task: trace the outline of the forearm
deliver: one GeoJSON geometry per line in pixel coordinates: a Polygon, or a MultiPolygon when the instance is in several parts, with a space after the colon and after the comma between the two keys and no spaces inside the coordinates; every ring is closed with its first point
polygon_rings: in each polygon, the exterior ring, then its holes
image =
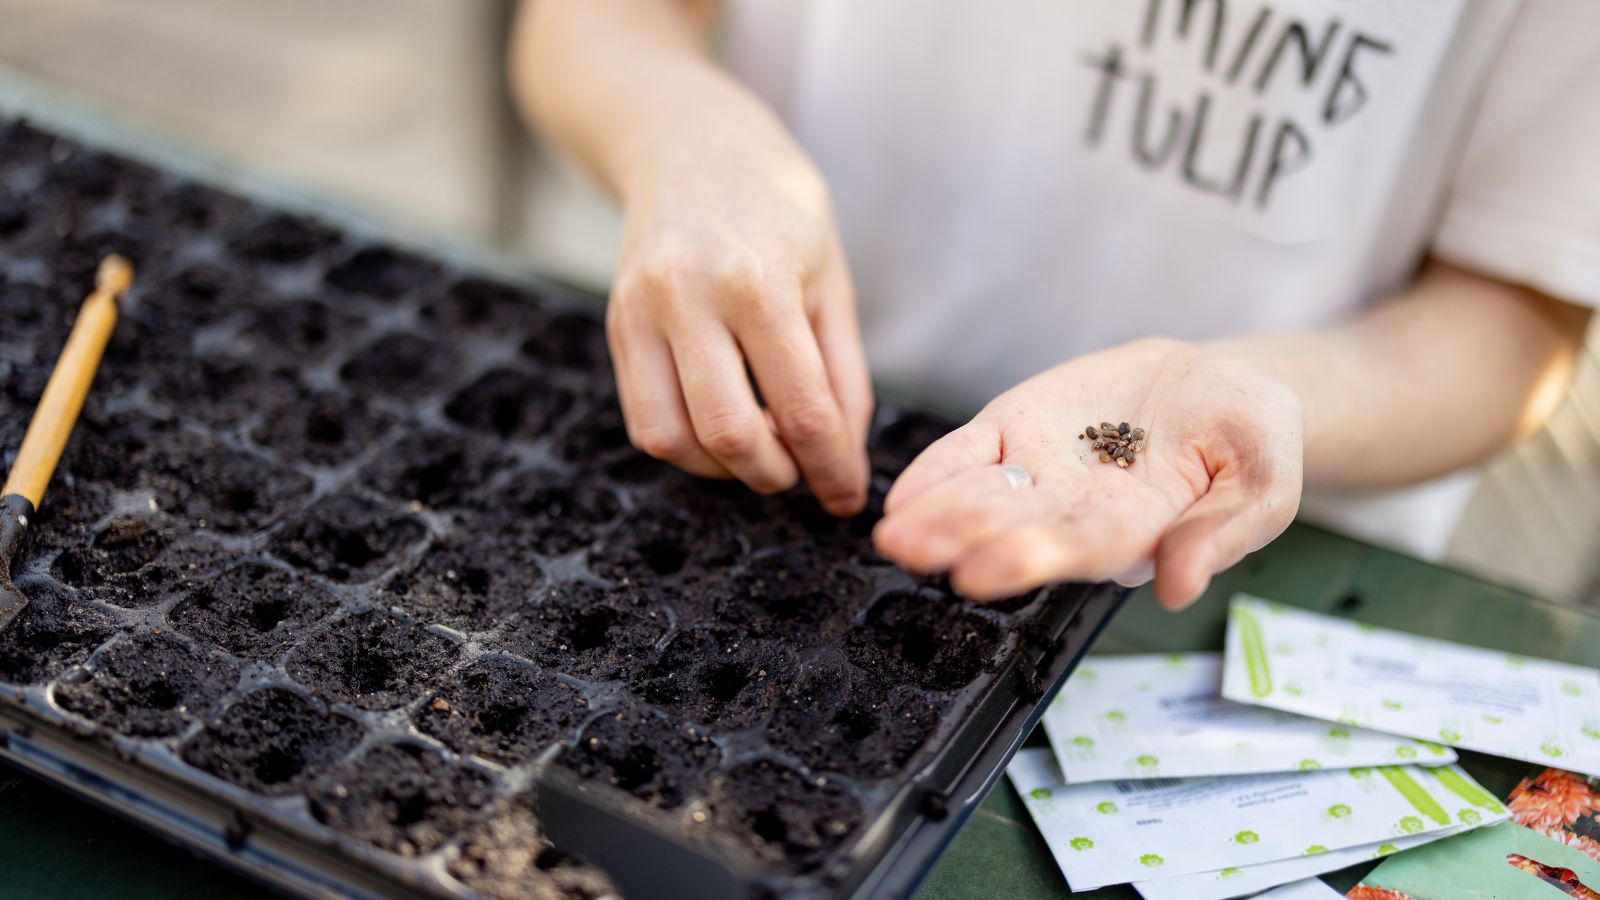
{"type": "Polygon", "coordinates": [[[706,56],[705,48],[716,3],[684,0],[527,0],[520,10],[514,33],[508,72],[515,97],[528,120],[590,170],[614,194],[625,200],[658,179],[664,167],[734,151],[756,159],[765,152],[786,162],[797,155],[781,124],[760,102],[706,56]]]}
{"type": "Polygon", "coordinates": [[[1434,262],[1410,289],[1348,325],[1314,333],[1253,337],[1223,342],[1220,346],[1262,364],[1300,394],[1305,414],[1305,473],[1308,486],[1329,488],[1378,488],[1423,480],[1478,461],[1539,427],[1563,397],[1588,313],[1530,291],[1434,262]]]}

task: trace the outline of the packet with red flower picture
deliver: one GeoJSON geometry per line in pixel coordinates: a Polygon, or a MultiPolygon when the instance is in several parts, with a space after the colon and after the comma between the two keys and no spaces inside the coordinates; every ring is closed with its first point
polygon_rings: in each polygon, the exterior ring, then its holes
{"type": "Polygon", "coordinates": [[[1551,768],[1521,782],[1506,800],[1512,820],[1487,828],[1441,840],[1419,849],[1389,858],[1346,895],[1351,900],[1453,900],[1457,898],[1482,898],[1486,900],[1528,900],[1534,898],[1600,900],[1600,779],[1551,768]]]}

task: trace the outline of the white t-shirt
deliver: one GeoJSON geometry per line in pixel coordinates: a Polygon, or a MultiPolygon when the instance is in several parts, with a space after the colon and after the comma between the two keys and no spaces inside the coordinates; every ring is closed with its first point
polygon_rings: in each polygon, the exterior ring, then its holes
{"type": "MultiPolygon", "coordinates": [[[[1042,369],[1084,352],[1155,333],[1189,340],[1328,325],[1406,285],[1427,252],[1576,301],[1600,304],[1600,0],[734,0],[723,36],[726,63],[784,116],[829,183],[862,306],[863,326],[875,377],[916,396],[954,398],[971,409],[1042,369]]],[[[1441,553],[1476,479],[1468,475],[1381,496],[1308,497],[1306,511],[1343,529],[1429,556],[1441,553]]]]}

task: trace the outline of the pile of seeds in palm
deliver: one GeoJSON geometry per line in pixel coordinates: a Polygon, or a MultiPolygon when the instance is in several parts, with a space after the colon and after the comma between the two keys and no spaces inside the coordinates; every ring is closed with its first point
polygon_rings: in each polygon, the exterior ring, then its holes
{"type": "Polygon", "coordinates": [[[1146,436],[1146,429],[1132,426],[1127,422],[1116,424],[1104,421],[1098,428],[1092,425],[1087,426],[1078,438],[1092,441],[1092,449],[1098,452],[1099,461],[1103,463],[1116,463],[1119,467],[1126,468],[1134,464],[1138,453],[1142,452],[1146,436]]]}

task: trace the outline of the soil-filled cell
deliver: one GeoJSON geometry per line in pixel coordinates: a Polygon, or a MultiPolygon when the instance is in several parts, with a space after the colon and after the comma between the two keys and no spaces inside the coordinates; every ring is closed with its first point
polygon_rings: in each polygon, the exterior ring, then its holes
{"type": "Polygon", "coordinates": [[[360,582],[372,579],[397,562],[405,551],[424,537],[426,529],[414,516],[394,512],[355,494],[336,494],[324,498],[277,535],[270,545],[273,553],[283,559],[341,582],[360,582]]]}
{"type": "Polygon", "coordinates": [[[153,388],[152,395],[179,416],[195,418],[226,430],[240,425],[260,409],[276,405],[301,390],[298,381],[290,368],[266,369],[249,360],[211,357],[203,357],[184,361],[164,374],[153,388]]]}
{"type": "Polygon", "coordinates": [[[783,548],[753,557],[743,572],[712,589],[717,599],[715,610],[718,620],[740,624],[757,634],[780,637],[799,645],[831,642],[851,627],[854,616],[870,602],[875,588],[861,574],[838,567],[835,560],[813,550],[783,548]]]}
{"type": "Polygon", "coordinates": [[[441,624],[463,632],[480,632],[497,628],[513,616],[532,608],[538,601],[544,574],[532,552],[511,546],[493,534],[460,533],[435,541],[415,566],[401,570],[384,587],[383,601],[401,608],[421,622],[441,624]]]}
{"type": "Polygon", "coordinates": [[[714,625],[686,630],[675,636],[652,666],[633,682],[636,693],[645,700],[679,717],[717,727],[721,732],[750,726],[769,712],[792,678],[795,665],[792,654],[782,645],[752,637],[748,632],[733,626],[714,625]]]}
{"type": "Polygon", "coordinates": [[[447,864],[449,873],[473,891],[494,900],[615,900],[619,893],[603,872],[562,852],[543,837],[529,800],[519,797],[506,803],[503,808],[466,832],[459,851],[447,864]]]}
{"type": "Polygon", "coordinates": [[[251,432],[251,439],[289,458],[302,460],[320,466],[341,466],[354,460],[386,436],[394,425],[395,416],[374,407],[359,395],[341,395],[325,392],[303,392],[267,409],[261,421],[251,432]]]}
{"type": "Polygon", "coordinates": [[[527,657],[545,667],[593,682],[633,678],[651,661],[656,644],[666,635],[669,625],[667,613],[646,594],[628,587],[606,590],[579,581],[548,586],[542,593],[542,600],[513,619],[499,643],[512,652],[527,657]]]}
{"type": "Polygon", "coordinates": [[[571,391],[513,369],[500,368],[487,372],[448,401],[443,409],[447,417],[469,429],[503,438],[524,438],[543,434],[573,406],[571,391]]]}
{"type": "Polygon", "coordinates": [[[812,769],[841,772],[857,778],[882,778],[897,772],[926,739],[938,721],[938,707],[910,685],[885,686],[880,678],[844,662],[821,662],[806,667],[781,699],[765,733],[772,745],[791,754],[812,769]]]}
{"type": "Polygon", "coordinates": [[[278,794],[295,788],[308,776],[323,771],[355,747],[362,735],[362,727],[356,720],[330,711],[323,702],[287,689],[271,688],[250,693],[232,704],[182,747],[182,756],[188,763],[225,781],[255,793],[278,794]]]}
{"type": "Polygon", "coordinates": [[[603,485],[579,480],[570,482],[546,472],[528,471],[514,474],[509,485],[500,490],[480,493],[472,502],[473,509],[481,512],[480,520],[517,545],[547,556],[556,556],[574,552],[590,544],[618,517],[622,507],[615,491],[603,485]]]}
{"type": "Polygon", "coordinates": [[[430,283],[438,277],[439,269],[437,264],[415,255],[383,247],[368,247],[359,250],[329,270],[326,276],[327,283],[349,293],[388,300],[396,299],[430,283]]]}
{"type": "Polygon", "coordinates": [[[743,549],[725,521],[694,522],[685,514],[669,507],[647,505],[629,511],[623,515],[597,551],[590,553],[590,568],[599,576],[618,582],[645,582],[678,575],[686,570],[719,572],[736,561],[743,549]]]}
{"type": "Polygon", "coordinates": [[[473,754],[500,764],[513,765],[529,760],[551,744],[564,738],[588,711],[588,704],[579,691],[548,672],[513,659],[489,656],[448,677],[413,717],[418,728],[460,753],[473,754]]]}
{"type": "Polygon", "coordinates": [[[447,638],[427,630],[408,618],[378,611],[366,611],[332,622],[321,631],[296,646],[287,659],[287,669],[292,678],[322,696],[368,710],[393,709],[420,696],[455,659],[460,649],[447,638]]]}
{"type": "Polygon", "coordinates": [[[316,300],[296,300],[271,303],[252,310],[234,340],[241,353],[291,366],[302,365],[309,359],[314,359],[340,344],[346,336],[358,328],[360,319],[348,313],[316,300]]]}
{"type": "Polygon", "coordinates": [[[997,624],[966,609],[963,601],[932,591],[891,593],[880,599],[870,611],[862,628],[850,636],[850,653],[855,662],[867,670],[914,683],[932,690],[951,691],[965,686],[992,663],[1002,635],[997,624]]]}
{"type": "Polygon", "coordinates": [[[432,851],[470,824],[492,797],[490,781],[482,772],[449,763],[435,751],[412,743],[380,745],[355,760],[337,764],[318,777],[307,789],[313,815],[323,823],[349,836],[403,856],[416,857],[432,851]]]}
{"type": "Polygon", "coordinates": [[[309,496],[313,482],[297,471],[272,464],[252,453],[209,442],[189,439],[183,446],[153,454],[151,464],[157,470],[144,486],[153,493],[159,509],[201,528],[236,534],[250,533],[266,527],[309,496]]]}
{"type": "Polygon", "coordinates": [[[0,633],[0,681],[25,685],[47,681],[68,666],[81,662],[99,645],[116,631],[117,625],[111,617],[73,597],[71,593],[47,581],[21,580],[16,585],[31,601],[12,624],[0,633]]]}
{"type": "Polygon", "coordinates": [[[231,247],[244,259],[263,265],[280,266],[300,264],[339,246],[341,240],[337,232],[317,222],[301,217],[284,214],[274,214],[237,238],[231,247]]]}
{"type": "Polygon", "coordinates": [[[435,390],[455,366],[456,354],[449,344],[413,333],[393,332],[379,337],[358,351],[340,370],[340,376],[350,388],[370,395],[411,399],[435,390]]]}
{"type": "Polygon", "coordinates": [[[59,705],[118,733],[136,737],[163,737],[177,733],[193,719],[203,717],[224,693],[234,685],[238,675],[235,665],[218,656],[192,650],[169,634],[143,632],[108,646],[79,678],[63,679],[53,691],[59,705]]]}
{"type": "Polygon", "coordinates": [[[591,376],[609,371],[609,360],[604,329],[596,315],[573,312],[560,312],[552,315],[521,345],[523,353],[547,366],[579,370],[591,376]]]}
{"type": "Polygon", "coordinates": [[[768,864],[790,871],[802,871],[819,863],[858,828],[864,819],[860,803],[842,786],[822,775],[808,777],[795,770],[764,759],[740,765],[718,777],[711,791],[711,824],[718,832],[768,864]]]}
{"type": "Polygon", "coordinates": [[[558,757],[558,763],[588,780],[601,780],[629,793],[652,806],[663,809],[674,809],[703,792],[722,754],[700,725],[675,721],[660,710],[640,705],[634,705],[600,716],[585,727],[575,743],[558,757]]]}
{"type": "Polygon", "coordinates": [[[51,573],[64,584],[75,588],[84,596],[127,608],[141,608],[155,605],[184,592],[216,564],[224,550],[194,538],[175,539],[173,527],[157,520],[131,515],[114,518],[90,538],[87,544],[65,549],[52,562],[51,573]]]}
{"type": "Polygon", "coordinates": [[[170,610],[167,617],[177,628],[197,640],[248,658],[272,657],[303,635],[306,627],[330,614],[338,602],[326,589],[289,570],[249,560],[233,566],[200,583],[170,610]]]}
{"type": "Polygon", "coordinates": [[[497,334],[520,334],[539,327],[545,319],[545,313],[534,296],[526,291],[476,276],[469,276],[452,283],[436,298],[425,302],[419,312],[421,319],[437,327],[466,329],[497,334]]]}
{"type": "Polygon", "coordinates": [[[408,434],[391,447],[383,450],[361,473],[361,481],[377,490],[402,501],[417,501],[428,507],[445,508],[462,504],[498,472],[510,465],[510,457],[479,440],[445,431],[419,430],[408,434]]]}

